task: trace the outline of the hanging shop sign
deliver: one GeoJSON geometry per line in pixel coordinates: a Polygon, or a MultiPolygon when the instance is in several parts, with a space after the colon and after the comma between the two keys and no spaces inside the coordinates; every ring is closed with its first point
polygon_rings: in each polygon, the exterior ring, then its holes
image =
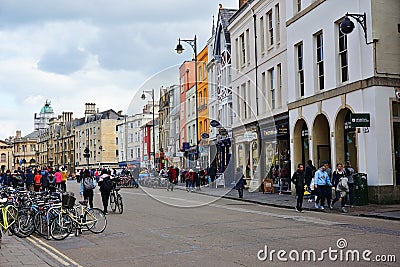
{"type": "Polygon", "coordinates": [[[350,116],[351,128],[360,127],[370,127],[370,114],[368,113],[351,113],[350,116]]]}
{"type": "Polygon", "coordinates": [[[282,124],[278,126],[277,129],[277,134],[281,136],[284,135],[288,135],[288,124],[282,124]]]}

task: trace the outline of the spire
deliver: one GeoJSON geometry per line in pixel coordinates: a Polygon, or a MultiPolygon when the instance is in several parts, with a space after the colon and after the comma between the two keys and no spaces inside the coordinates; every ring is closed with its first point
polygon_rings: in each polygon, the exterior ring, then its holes
{"type": "Polygon", "coordinates": [[[216,34],[215,33],[215,27],[214,16],[213,14],[212,27],[212,35],[216,34]]]}

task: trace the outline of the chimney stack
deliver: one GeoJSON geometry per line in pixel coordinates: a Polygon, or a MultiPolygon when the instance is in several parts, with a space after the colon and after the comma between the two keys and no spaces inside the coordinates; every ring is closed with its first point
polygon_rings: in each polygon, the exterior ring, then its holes
{"type": "Polygon", "coordinates": [[[21,139],[21,130],[17,130],[16,133],[16,139],[21,139]]]}

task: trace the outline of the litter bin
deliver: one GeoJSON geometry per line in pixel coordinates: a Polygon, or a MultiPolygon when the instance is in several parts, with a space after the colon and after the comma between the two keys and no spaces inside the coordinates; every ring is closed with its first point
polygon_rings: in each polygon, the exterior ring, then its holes
{"type": "Polygon", "coordinates": [[[355,173],[354,175],[353,173],[354,183],[354,199],[355,205],[359,206],[366,205],[369,203],[368,196],[367,174],[363,173],[355,173]]]}

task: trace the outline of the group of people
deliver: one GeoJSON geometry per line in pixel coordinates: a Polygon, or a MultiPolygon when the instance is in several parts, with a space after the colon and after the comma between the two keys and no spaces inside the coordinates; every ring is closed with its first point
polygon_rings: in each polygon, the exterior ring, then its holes
{"type": "Polygon", "coordinates": [[[159,176],[168,179],[168,182],[167,191],[171,190],[172,192],[174,188],[174,185],[178,184],[178,179],[180,172],[179,168],[172,165],[164,168],[160,170],[159,176]]]}
{"type": "Polygon", "coordinates": [[[92,173],[89,169],[85,169],[80,172],[78,181],[80,182],[80,196],[84,198],[84,200],[88,201],[90,207],[93,208],[94,190],[98,185],[101,195],[103,207],[103,212],[108,215],[108,206],[109,202],[110,194],[112,190],[115,186],[115,184],[112,179],[111,171],[106,169],[99,169],[92,173]]]}
{"type": "Polygon", "coordinates": [[[323,210],[325,209],[325,199],[330,209],[333,209],[334,205],[337,201],[341,201],[341,211],[345,213],[347,212],[345,206],[349,196],[350,207],[354,206],[354,177],[353,179],[354,169],[351,167],[350,162],[346,162],[345,166],[341,163],[337,163],[336,170],[332,171],[329,161],[323,161],[317,170],[313,165],[311,160],[309,160],[306,167],[304,168],[303,164],[299,164],[297,169],[293,174],[291,180],[295,184],[297,198],[296,211],[300,212],[303,210],[302,205],[305,190],[311,191],[311,195],[315,196],[315,208],[323,210]],[[335,195],[332,201],[332,194],[333,190],[335,195]]]}
{"type": "Polygon", "coordinates": [[[22,169],[19,167],[12,172],[8,170],[0,174],[0,186],[11,186],[15,188],[23,188],[27,190],[36,192],[43,191],[47,191],[54,192],[57,188],[64,192],[66,191],[66,185],[68,174],[65,168],[57,169],[50,167],[45,167],[41,169],[32,169],[30,168],[22,169]]]}

